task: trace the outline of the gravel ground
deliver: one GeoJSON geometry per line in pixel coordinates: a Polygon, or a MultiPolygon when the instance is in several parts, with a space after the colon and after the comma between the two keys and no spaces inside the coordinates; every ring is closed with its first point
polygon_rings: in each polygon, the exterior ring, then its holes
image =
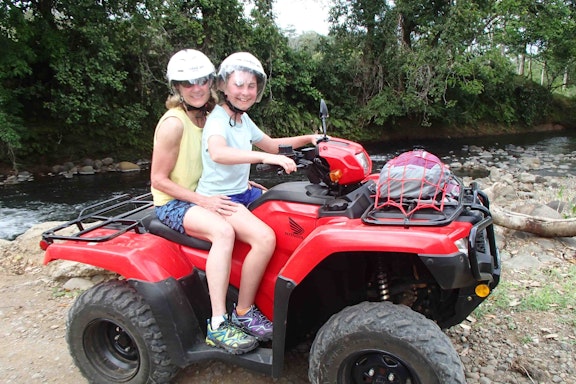
{"type": "MultiPolygon", "coordinates": [[[[466,376],[469,384],[510,383],[508,384],[559,383],[571,384],[576,383],[575,355],[576,351],[575,313],[573,308],[567,312],[557,311],[552,307],[547,312],[516,310],[517,301],[510,303],[510,308],[497,310],[475,317],[470,317],[468,321],[452,328],[447,331],[460,355],[465,367],[466,376]]],[[[529,290],[545,285],[547,275],[541,271],[510,271],[504,273],[508,295],[520,297],[529,290]]],[[[558,263],[547,267],[566,274],[570,266],[566,263],[558,263]]]]}
{"type": "MultiPolygon", "coordinates": [[[[502,308],[489,300],[465,322],[447,331],[464,363],[468,384],[485,384],[495,383],[524,384],[543,383],[576,384],[575,358],[576,352],[575,310],[561,311],[551,307],[549,311],[519,311],[513,301],[508,307],[502,308]]],[[[72,294],[62,291],[60,284],[53,282],[45,276],[41,267],[16,266],[13,259],[8,266],[5,259],[0,271],[0,331],[3,347],[0,351],[0,375],[4,383],[26,384],[31,383],[80,383],[84,381],[70,359],[64,338],[66,313],[74,298],[72,294]]],[[[247,383],[261,384],[273,382],[269,377],[219,362],[213,362],[202,365],[196,365],[183,370],[175,382],[181,384],[206,383],[232,384],[247,383]]],[[[529,290],[546,285],[551,269],[562,275],[574,270],[574,252],[571,260],[545,264],[538,270],[507,270],[505,262],[502,280],[506,282],[506,295],[517,301],[529,290]]],[[[307,383],[308,355],[309,345],[301,345],[287,353],[285,375],[273,383],[307,383]]]]}

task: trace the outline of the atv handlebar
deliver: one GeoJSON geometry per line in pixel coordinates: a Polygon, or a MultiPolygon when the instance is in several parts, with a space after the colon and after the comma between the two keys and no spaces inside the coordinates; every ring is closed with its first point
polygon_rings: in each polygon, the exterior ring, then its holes
{"type": "MultiPolygon", "coordinates": [[[[286,145],[279,146],[279,150],[278,154],[286,156],[294,160],[298,169],[306,169],[313,164],[313,159],[315,155],[315,148],[305,148],[300,151],[293,150],[292,146],[286,145]],[[311,155],[310,152],[314,152],[311,155]]],[[[280,175],[285,173],[283,167],[276,165],[266,164],[260,163],[256,165],[256,172],[275,172],[280,175]]]]}

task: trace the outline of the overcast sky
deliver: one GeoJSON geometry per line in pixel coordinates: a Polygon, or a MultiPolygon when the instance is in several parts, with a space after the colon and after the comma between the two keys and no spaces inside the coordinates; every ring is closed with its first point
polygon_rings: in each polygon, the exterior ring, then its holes
{"type": "Polygon", "coordinates": [[[327,22],[329,6],[329,0],[275,0],[273,4],[274,12],[276,16],[276,22],[280,28],[285,29],[292,26],[296,29],[296,33],[300,33],[308,31],[314,31],[324,35],[328,35],[328,22],[327,22]]]}

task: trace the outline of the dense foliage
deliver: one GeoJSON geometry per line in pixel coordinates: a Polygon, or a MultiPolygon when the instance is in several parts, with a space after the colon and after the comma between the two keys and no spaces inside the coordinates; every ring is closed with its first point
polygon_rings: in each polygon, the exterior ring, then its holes
{"type": "Polygon", "coordinates": [[[332,133],[356,139],[376,139],[409,127],[426,127],[431,132],[453,126],[472,126],[483,123],[505,126],[531,126],[552,121],[570,124],[570,95],[576,55],[576,4],[571,0],[452,0],[398,0],[392,1],[332,0],[330,33],[327,37],[311,33],[288,37],[275,24],[272,0],[170,0],[65,0],[1,1],[0,15],[0,160],[16,168],[19,162],[45,162],[91,156],[149,157],[155,123],[163,111],[168,89],[164,77],[166,63],[172,54],[183,47],[201,49],[217,64],[227,55],[238,50],[250,51],[260,58],[270,78],[266,96],[251,114],[264,129],[277,136],[308,132],[318,127],[317,108],[320,97],[330,104],[332,133]]]}

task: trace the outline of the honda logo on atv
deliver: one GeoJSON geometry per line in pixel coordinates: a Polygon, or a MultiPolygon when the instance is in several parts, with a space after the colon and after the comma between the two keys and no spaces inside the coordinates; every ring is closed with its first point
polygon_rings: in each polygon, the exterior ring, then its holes
{"type": "Polygon", "coordinates": [[[288,218],[289,222],[289,225],[292,232],[285,232],[285,235],[293,237],[302,238],[303,238],[302,234],[304,233],[304,229],[297,223],[292,218],[288,218]]]}

